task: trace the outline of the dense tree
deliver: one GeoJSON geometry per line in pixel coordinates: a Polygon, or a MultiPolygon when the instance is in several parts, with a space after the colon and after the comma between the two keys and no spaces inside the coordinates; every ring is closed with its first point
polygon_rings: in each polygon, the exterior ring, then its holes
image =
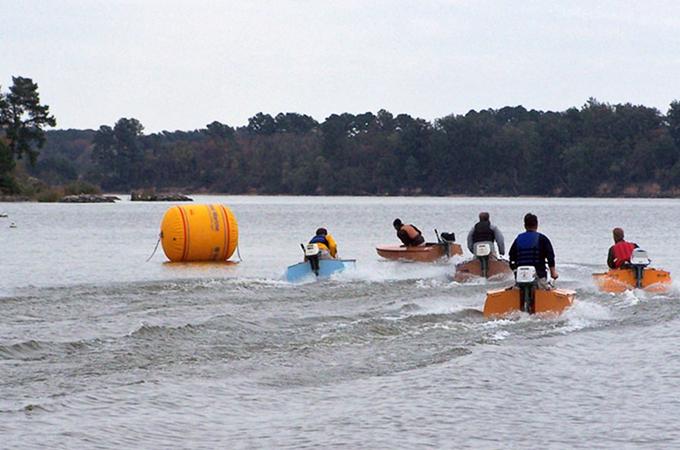
{"type": "Polygon", "coordinates": [[[676,146],[680,147],[680,101],[673,101],[670,105],[669,110],[667,114],[668,125],[670,134],[675,142],[676,146]]]}
{"type": "Polygon", "coordinates": [[[264,114],[260,112],[254,116],[249,119],[247,128],[251,133],[256,134],[268,135],[272,134],[276,132],[276,123],[273,117],[268,114],[264,114]]]}
{"type": "Polygon", "coordinates": [[[16,192],[18,188],[12,174],[15,164],[15,159],[21,159],[27,155],[31,166],[35,165],[40,149],[46,142],[44,127],[57,125],[55,118],[49,114],[49,107],[40,103],[40,98],[38,92],[38,85],[29,78],[19,77],[12,77],[13,83],[6,95],[0,90],[0,189],[4,192],[16,192]]]}
{"type": "Polygon", "coordinates": [[[10,149],[0,137],[0,192],[13,193],[18,190],[14,179],[11,175],[12,170],[14,169],[15,163],[10,149]]]}
{"type": "Polygon", "coordinates": [[[221,139],[233,139],[235,134],[234,128],[216,121],[215,121],[207,125],[206,129],[208,135],[214,138],[221,139]]]}
{"type": "Polygon", "coordinates": [[[108,188],[122,188],[136,187],[141,180],[142,166],[144,159],[144,148],[142,142],[143,125],[136,119],[120,118],[113,128],[106,126],[101,126],[94,136],[92,156],[99,170],[102,186],[108,188]]]}
{"type": "Polygon", "coordinates": [[[0,105],[0,125],[8,142],[9,149],[16,158],[21,159],[24,155],[28,156],[31,164],[35,164],[40,148],[45,144],[45,134],[43,128],[47,126],[56,126],[56,119],[49,114],[49,107],[40,103],[37,84],[29,78],[19,77],[13,77],[13,85],[9,88],[9,92],[0,105]]]}
{"type": "Polygon", "coordinates": [[[318,123],[311,116],[294,113],[278,113],[274,120],[276,125],[276,131],[280,133],[288,132],[289,133],[302,134],[306,133],[317,127],[318,123]]]}
{"type": "Polygon", "coordinates": [[[113,127],[103,126],[96,132],[71,130],[50,132],[44,165],[38,173],[53,179],[67,179],[74,174],[58,155],[72,161],[78,173],[110,190],[137,187],[175,188],[235,193],[446,195],[623,195],[629,193],[673,195],[680,192],[680,104],[673,101],[666,116],[654,108],[628,104],[609,105],[590,98],[583,106],[556,113],[528,110],[521,106],[488,109],[443,117],[431,123],[405,114],[394,115],[385,110],[355,114],[332,114],[320,123],[308,116],[294,113],[267,114],[259,113],[249,119],[247,126],[236,129],[215,121],[202,130],[167,132],[143,135],[141,123],[133,119],[121,119],[113,127]]]}
{"type": "Polygon", "coordinates": [[[78,177],[78,173],[76,167],[72,161],[62,156],[49,157],[45,158],[41,156],[40,160],[36,164],[32,173],[44,181],[51,185],[55,185],[64,184],[68,182],[76,180],[78,177]]]}

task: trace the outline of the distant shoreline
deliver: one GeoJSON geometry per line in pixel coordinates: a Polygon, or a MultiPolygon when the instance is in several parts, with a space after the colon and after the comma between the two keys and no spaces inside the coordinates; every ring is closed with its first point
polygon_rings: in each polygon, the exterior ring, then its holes
{"type": "MultiPolygon", "coordinates": [[[[412,195],[386,195],[364,194],[348,194],[336,195],[308,194],[304,195],[280,193],[274,194],[234,193],[206,192],[186,194],[190,197],[205,196],[226,197],[230,196],[237,197],[280,197],[321,198],[325,197],[334,198],[352,197],[369,198],[402,198],[406,199],[421,198],[441,198],[462,199],[466,198],[531,199],[584,199],[621,200],[625,199],[632,200],[667,200],[680,199],[680,196],[667,195],[645,196],[557,196],[535,195],[505,195],[501,194],[485,195],[462,194],[442,195],[428,195],[424,194],[412,195]]],[[[24,195],[0,195],[0,203],[78,203],[72,202],[46,201],[28,197],[24,195]]],[[[121,202],[130,202],[130,194],[122,194],[118,192],[102,193],[102,196],[112,196],[119,197],[121,202]]],[[[186,203],[182,201],[144,200],[139,203],[186,203]]],[[[94,202],[82,202],[77,204],[96,203],[94,202]]]]}

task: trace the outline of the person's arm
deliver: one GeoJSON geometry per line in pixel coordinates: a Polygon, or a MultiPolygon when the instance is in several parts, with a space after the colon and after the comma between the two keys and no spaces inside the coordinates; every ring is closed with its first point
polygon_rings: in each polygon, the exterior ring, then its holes
{"type": "Polygon", "coordinates": [[[615,268],[615,259],[614,255],[613,246],[611,246],[608,251],[607,262],[608,267],[611,269],[615,268]]]}
{"type": "Polygon", "coordinates": [[[505,248],[504,237],[502,233],[496,226],[492,225],[491,228],[494,234],[495,240],[498,247],[498,250],[500,255],[504,255],[505,253],[505,248]]]}
{"type": "Polygon", "coordinates": [[[401,241],[403,245],[408,246],[410,242],[410,239],[407,232],[405,230],[401,229],[397,231],[397,236],[401,241]]]}
{"type": "Polygon", "coordinates": [[[474,226],[469,232],[467,236],[467,246],[470,252],[474,254],[473,245],[473,240],[474,226]]]}
{"type": "Polygon", "coordinates": [[[332,257],[335,258],[337,254],[337,244],[333,237],[329,234],[326,234],[326,239],[329,245],[329,252],[332,257]]]}
{"type": "Polygon", "coordinates": [[[508,256],[509,258],[509,264],[511,268],[513,270],[517,268],[516,262],[517,258],[516,239],[512,244],[510,248],[508,256]]]}
{"type": "Polygon", "coordinates": [[[543,249],[545,257],[547,261],[550,272],[552,279],[558,279],[558,274],[555,265],[555,257],[553,247],[550,240],[544,235],[541,235],[540,244],[539,244],[543,249]]]}

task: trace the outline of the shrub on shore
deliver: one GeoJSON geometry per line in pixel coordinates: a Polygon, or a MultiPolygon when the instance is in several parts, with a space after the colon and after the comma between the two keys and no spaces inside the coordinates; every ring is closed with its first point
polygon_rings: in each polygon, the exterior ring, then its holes
{"type": "Polygon", "coordinates": [[[77,180],[72,182],[65,185],[63,189],[65,195],[77,195],[84,194],[97,195],[101,194],[101,189],[95,185],[81,180],[77,180]]]}
{"type": "Polygon", "coordinates": [[[63,189],[59,188],[49,188],[36,193],[33,197],[36,201],[41,202],[58,202],[64,195],[63,189]]]}

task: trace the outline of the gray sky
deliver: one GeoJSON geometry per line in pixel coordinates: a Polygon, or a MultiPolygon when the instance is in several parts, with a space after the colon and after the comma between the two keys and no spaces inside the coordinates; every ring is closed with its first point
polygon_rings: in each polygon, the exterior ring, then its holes
{"type": "Polygon", "coordinates": [[[610,103],[629,102],[656,107],[665,113],[671,100],[680,99],[680,3],[676,1],[519,1],[451,0],[386,1],[258,0],[223,1],[131,0],[0,0],[0,82],[5,92],[13,74],[30,77],[39,84],[42,99],[57,117],[58,128],[97,128],[123,117],[137,117],[148,131],[202,128],[214,119],[237,127],[258,112],[301,112],[322,120],[332,113],[386,110],[431,119],[474,109],[521,104],[528,108],[559,110],[581,105],[591,96],[610,103]]]}

